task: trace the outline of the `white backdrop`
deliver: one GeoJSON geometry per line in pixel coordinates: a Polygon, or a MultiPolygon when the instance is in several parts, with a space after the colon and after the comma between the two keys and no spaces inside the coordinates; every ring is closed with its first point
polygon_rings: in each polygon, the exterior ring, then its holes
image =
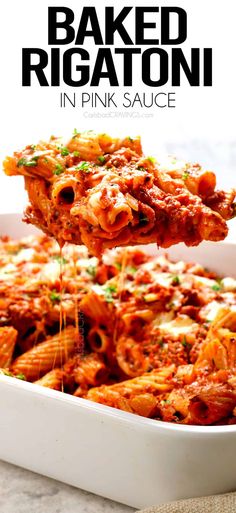
{"type": "MultiPolygon", "coordinates": [[[[235,126],[236,104],[235,28],[236,8],[235,0],[229,0],[223,3],[218,0],[178,0],[153,2],[129,0],[99,0],[95,1],[85,0],[42,0],[38,1],[22,0],[18,2],[5,2],[1,6],[2,25],[1,30],[1,122],[2,144],[0,150],[0,159],[27,144],[32,144],[41,138],[46,138],[52,134],[69,134],[76,126],[78,130],[91,129],[114,134],[142,135],[144,150],[153,155],[163,151],[191,160],[198,161],[217,172],[219,185],[228,187],[236,185],[236,143],[235,126]],[[188,14],[188,38],[183,47],[186,54],[193,47],[213,47],[213,88],[190,87],[185,80],[180,88],[176,88],[176,108],[167,110],[155,108],[144,110],[138,107],[128,111],[132,116],[123,118],[125,109],[110,110],[111,117],[107,117],[108,111],[101,108],[74,109],[69,107],[62,110],[59,106],[59,92],[72,92],[69,87],[40,87],[36,82],[30,87],[21,87],[21,47],[37,47],[47,49],[47,10],[49,5],[65,5],[72,8],[78,15],[83,5],[95,5],[102,23],[105,5],[114,5],[117,13],[124,5],[148,5],[152,6],[177,5],[184,7],[188,14]],[[152,116],[144,117],[148,113],[152,116]]],[[[23,181],[19,178],[7,178],[0,174],[0,211],[21,211],[26,200],[23,190],[23,181]]],[[[137,65],[133,68],[135,78],[132,92],[160,92],[156,89],[144,87],[139,79],[139,69],[137,65]]],[[[111,90],[107,80],[102,80],[100,88],[93,88],[94,92],[102,93],[111,90]]],[[[93,62],[97,49],[90,41],[86,46],[93,56],[93,62]]],[[[133,19],[131,15],[126,24],[127,30],[133,32],[133,19]]],[[[119,87],[114,89],[118,95],[131,89],[119,87]]],[[[163,91],[172,91],[171,86],[159,88],[163,91]]],[[[118,35],[115,46],[122,46],[118,35]]],[[[84,87],[83,91],[91,92],[92,88],[84,87]]]]}

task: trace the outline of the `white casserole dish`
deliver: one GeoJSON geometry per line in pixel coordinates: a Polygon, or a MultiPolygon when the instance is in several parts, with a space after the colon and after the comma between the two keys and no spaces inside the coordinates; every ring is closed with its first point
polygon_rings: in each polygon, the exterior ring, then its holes
{"type": "MultiPolygon", "coordinates": [[[[231,426],[200,427],[175,425],[147,419],[15,379],[0,375],[0,458],[4,460],[69,484],[126,504],[138,508],[176,499],[226,492],[236,489],[236,425],[231,426]]],[[[176,259],[195,260],[222,274],[236,276],[235,262],[236,248],[234,244],[225,242],[216,244],[206,243],[197,248],[187,248],[180,245],[167,252],[176,259]]],[[[21,222],[21,216],[14,214],[0,216],[0,234],[8,234],[16,238],[37,231],[21,222]]],[[[149,250],[153,252],[153,245],[149,250]]]]}

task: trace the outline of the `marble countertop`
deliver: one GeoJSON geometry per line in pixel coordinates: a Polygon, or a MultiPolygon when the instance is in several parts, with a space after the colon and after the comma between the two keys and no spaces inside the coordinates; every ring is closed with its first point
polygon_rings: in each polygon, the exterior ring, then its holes
{"type": "Polygon", "coordinates": [[[28,471],[19,467],[14,466],[0,460],[0,511],[3,513],[109,513],[133,513],[133,509],[123,505],[95,495],[28,471]]]}

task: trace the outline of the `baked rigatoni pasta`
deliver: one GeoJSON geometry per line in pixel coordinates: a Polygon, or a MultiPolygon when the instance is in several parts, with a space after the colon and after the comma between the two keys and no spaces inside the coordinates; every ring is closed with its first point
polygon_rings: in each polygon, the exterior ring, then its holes
{"type": "Polygon", "coordinates": [[[172,262],[167,255],[151,256],[140,249],[131,247],[106,250],[100,259],[89,255],[86,248],[72,245],[65,245],[61,253],[56,242],[46,236],[24,238],[17,242],[4,237],[0,243],[0,373],[28,380],[42,386],[150,418],[175,423],[208,425],[236,423],[236,280],[230,277],[222,278],[206,270],[198,263],[172,262]]]}
{"type": "Polygon", "coordinates": [[[11,363],[12,357],[14,350],[16,342],[17,336],[17,332],[14,328],[10,326],[5,326],[7,327],[0,327],[0,368],[4,369],[9,367],[11,363]]]}
{"type": "Polygon", "coordinates": [[[34,382],[34,383],[44,387],[56,390],[62,390],[63,380],[63,370],[59,368],[56,368],[50,371],[41,378],[34,382]]]}
{"type": "Polygon", "coordinates": [[[66,360],[74,353],[78,350],[78,335],[75,327],[69,326],[59,333],[51,337],[49,337],[42,343],[34,346],[33,348],[16,358],[10,367],[10,371],[16,374],[22,373],[28,381],[34,381],[38,378],[59,365],[63,365],[66,360]]]}
{"type": "Polygon", "coordinates": [[[66,241],[86,245],[92,254],[99,255],[105,248],[154,242],[165,248],[183,241],[189,246],[197,245],[203,240],[219,241],[225,238],[228,231],[226,221],[235,215],[234,190],[228,193],[215,190],[216,180],[213,172],[204,170],[199,166],[173,160],[163,163],[155,161],[152,157],[144,157],[139,138],[113,139],[105,134],[96,134],[92,131],[80,133],[76,131],[68,142],[52,137],[48,143],[41,142],[36,145],[29,145],[24,150],[6,158],[3,169],[7,175],[23,175],[30,202],[25,214],[26,222],[32,223],[57,239],[62,246],[66,241]]]}
{"type": "Polygon", "coordinates": [[[172,379],[174,375],[175,366],[165,368],[156,370],[144,374],[134,379],[108,386],[105,385],[98,388],[94,388],[89,391],[86,397],[91,400],[128,411],[137,413],[146,416],[153,416],[157,408],[158,402],[155,397],[168,392],[173,388],[172,379]]]}

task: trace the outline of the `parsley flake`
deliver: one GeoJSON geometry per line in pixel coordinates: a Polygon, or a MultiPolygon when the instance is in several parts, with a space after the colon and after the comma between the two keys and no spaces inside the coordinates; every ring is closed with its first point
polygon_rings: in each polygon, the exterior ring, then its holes
{"type": "Polygon", "coordinates": [[[49,295],[51,301],[54,302],[60,302],[61,300],[61,295],[55,290],[54,290],[50,293],[50,297],[49,295]]]}
{"type": "Polygon", "coordinates": [[[93,278],[95,278],[97,270],[97,267],[92,265],[89,265],[87,269],[86,270],[87,273],[93,278]]]}
{"type": "Polygon", "coordinates": [[[164,398],[161,402],[161,403],[164,407],[165,404],[169,405],[167,404],[171,404],[171,401],[167,399],[165,400],[164,398]]]}
{"type": "Polygon", "coordinates": [[[105,294],[105,298],[106,302],[110,303],[114,301],[113,296],[113,292],[114,294],[117,290],[117,287],[115,285],[111,284],[104,289],[105,294]]]}
{"type": "Polygon", "coordinates": [[[69,155],[70,152],[69,151],[67,147],[62,147],[61,150],[61,154],[62,156],[66,156],[69,155]]]}
{"type": "Polygon", "coordinates": [[[80,170],[84,172],[88,173],[90,172],[90,168],[89,170],[91,164],[89,162],[83,161],[81,162],[80,162],[78,166],[76,166],[75,170],[80,170]]]}
{"type": "Polygon", "coordinates": [[[139,211],[139,223],[142,225],[146,224],[149,221],[147,216],[141,211],[140,213],[139,211]]]}
{"type": "Polygon", "coordinates": [[[15,375],[15,378],[22,380],[26,380],[26,378],[24,374],[22,373],[18,373],[20,374],[15,375]]]}
{"type": "Polygon", "coordinates": [[[100,163],[104,163],[106,159],[105,158],[104,156],[100,156],[99,155],[98,160],[100,163]]]}
{"type": "Polygon", "coordinates": [[[212,290],[217,292],[221,290],[221,285],[219,284],[215,284],[211,287],[212,289],[212,290]]]}
{"type": "Polygon", "coordinates": [[[80,157],[80,155],[79,151],[75,150],[73,153],[73,156],[76,157],[80,157]]]}
{"type": "Polygon", "coordinates": [[[62,257],[59,255],[54,255],[53,254],[52,259],[55,260],[60,264],[64,264],[68,263],[68,260],[63,257],[62,257]]]}
{"type": "Polygon", "coordinates": [[[0,369],[0,375],[4,375],[6,376],[13,377],[13,374],[9,371],[5,369],[0,369]]]}
{"type": "Polygon", "coordinates": [[[0,375],[3,375],[16,378],[22,380],[26,380],[26,378],[24,374],[22,373],[18,373],[20,374],[14,375],[13,373],[6,369],[0,369],[0,375]]]}
{"type": "Polygon", "coordinates": [[[154,157],[147,157],[147,159],[150,163],[155,164],[156,160],[154,157]]]}
{"type": "Polygon", "coordinates": [[[62,165],[58,163],[57,165],[56,163],[55,171],[54,169],[53,174],[58,175],[59,175],[64,172],[64,169],[62,165]]]}
{"type": "Polygon", "coordinates": [[[172,284],[175,285],[180,285],[180,280],[179,276],[176,275],[172,277],[172,284]]]}
{"type": "Polygon", "coordinates": [[[73,135],[72,139],[73,137],[73,139],[80,135],[80,131],[79,133],[76,128],[74,128],[73,135]]]}
{"type": "Polygon", "coordinates": [[[182,341],[181,342],[183,346],[187,349],[191,349],[192,345],[187,342],[186,336],[184,336],[182,341]]]}
{"type": "Polygon", "coordinates": [[[17,165],[17,167],[25,166],[26,167],[33,167],[37,166],[37,163],[39,156],[35,156],[28,160],[24,157],[18,160],[17,165]]]}
{"type": "Polygon", "coordinates": [[[126,272],[130,274],[135,274],[137,272],[137,268],[134,266],[127,266],[126,268],[126,272]]]}
{"type": "Polygon", "coordinates": [[[189,177],[189,173],[190,172],[186,171],[182,174],[182,179],[185,180],[189,177]]]}

